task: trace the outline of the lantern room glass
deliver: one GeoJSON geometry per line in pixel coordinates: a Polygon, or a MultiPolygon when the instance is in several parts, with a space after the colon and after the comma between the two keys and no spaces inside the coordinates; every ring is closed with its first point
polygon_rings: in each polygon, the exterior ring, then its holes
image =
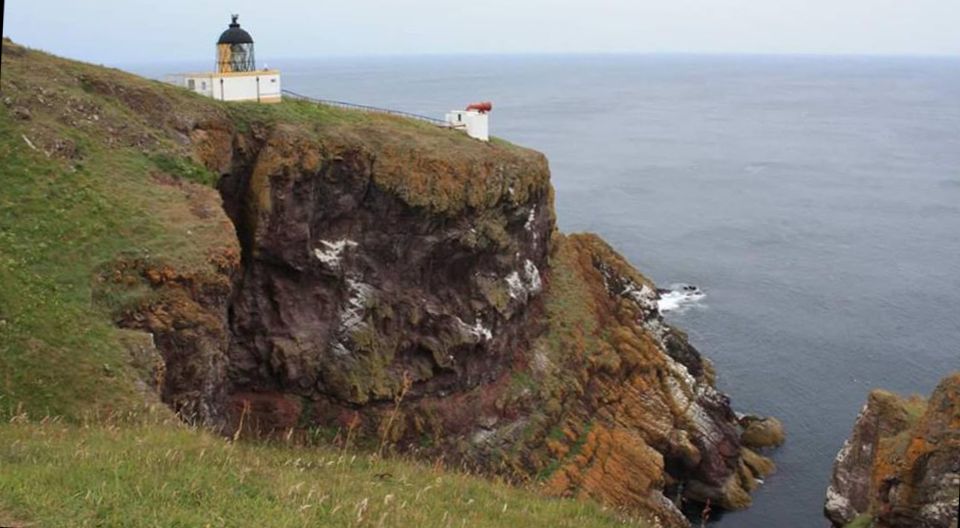
{"type": "Polygon", "coordinates": [[[255,70],[254,48],[252,43],[236,43],[232,44],[220,44],[219,47],[217,70],[222,73],[235,72],[247,72],[255,70]]]}

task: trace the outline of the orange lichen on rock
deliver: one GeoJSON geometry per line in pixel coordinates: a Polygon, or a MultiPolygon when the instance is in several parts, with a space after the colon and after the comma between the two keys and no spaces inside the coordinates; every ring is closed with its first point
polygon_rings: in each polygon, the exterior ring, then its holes
{"type": "Polygon", "coordinates": [[[634,432],[623,429],[610,429],[599,425],[592,428],[580,450],[569,463],[562,466],[546,484],[548,492],[559,495],[572,495],[599,499],[606,503],[620,507],[630,507],[648,501],[651,490],[658,489],[663,486],[663,460],[659,453],[647,445],[641,437],[634,432]]]}
{"type": "Polygon", "coordinates": [[[927,403],[918,397],[904,398],[882,390],[872,391],[857,421],[852,435],[837,456],[825,506],[825,512],[835,526],[844,526],[860,515],[871,516],[877,528],[893,528],[921,526],[956,526],[960,494],[960,378],[959,371],[942,380],[927,403]]]}

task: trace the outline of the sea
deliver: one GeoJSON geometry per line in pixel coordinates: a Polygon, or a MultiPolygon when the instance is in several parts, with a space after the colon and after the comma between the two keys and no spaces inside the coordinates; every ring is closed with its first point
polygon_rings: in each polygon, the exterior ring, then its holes
{"type": "MultiPolygon", "coordinates": [[[[716,365],[719,388],[730,395],[737,411],[779,417],[788,432],[787,444],[769,452],[779,468],[755,494],[752,508],[713,517],[712,526],[754,528],[828,527],[821,512],[833,462],[871,389],[879,387],[905,394],[929,394],[941,378],[960,367],[960,58],[835,56],[611,55],[557,55],[329,57],[270,61],[269,67],[281,68],[284,88],[312,96],[384,107],[437,117],[476,101],[492,101],[491,130],[495,136],[544,152],[550,160],[559,226],[564,232],[598,232],[661,288],[670,289],[661,305],[668,320],[688,332],[692,343],[716,365]]],[[[174,65],[123,65],[139,73],[159,78],[174,65]]]]}

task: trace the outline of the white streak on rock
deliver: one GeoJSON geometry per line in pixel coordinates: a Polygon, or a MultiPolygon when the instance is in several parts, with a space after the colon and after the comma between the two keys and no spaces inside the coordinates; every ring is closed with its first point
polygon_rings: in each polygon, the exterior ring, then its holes
{"type": "Polygon", "coordinates": [[[825,511],[833,512],[845,518],[851,519],[857,516],[859,512],[856,512],[850,503],[849,499],[840,494],[831,484],[826,491],[825,511]]]}
{"type": "Polygon", "coordinates": [[[537,349],[534,354],[531,364],[532,369],[539,374],[545,374],[553,370],[553,364],[545,351],[541,349],[537,349]]]}
{"type": "Polygon", "coordinates": [[[373,287],[354,278],[346,278],[348,296],[344,305],[341,309],[337,331],[337,337],[331,345],[334,355],[343,357],[352,354],[351,350],[344,344],[345,340],[349,344],[351,332],[364,324],[367,303],[374,291],[373,287]]]}
{"type": "Polygon", "coordinates": [[[524,229],[528,231],[532,231],[536,216],[536,206],[532,206],[530,211],[528,217],[524,226],[524,229]]]}
{"type": "Polygon", "coordinates": [[[525,262],[524,269],[528,290],[531,293],[538,293],[542,287],[541,277],[538,269],[532,261],[528,259],[525,262]]]}
{"type": "Polygon", "coordinates": [[[844,441],[844,443],[842,447],[835,458],[835,465],[839,465],[843,463],[849,455],[852,448],[852,445],[849,438],[844,441]]]}
{"type": "Polygon", "coordinates": [[[486,443],[490,440],[495,436],[495,432],[491,430],[483,429],[479,429],[472,435],[471,439],[472,443],[477,445],[486,443]]]}
{"type": "Polygon", "coordinates": [[[332,347],[334,355],[341,357],[347,356],[351,353],[340,341],[335,341],[332,347]]]}
{"type": "Polygon", "coordinates": [[[639,290],[634,282],[629,282],[624,288],[621,294],[632,299],[640,305],[644,310],[649,311],[653,310],[657,308],[657,293],[651,288],[645,284],[641,285],[639,290]]]}
{"type": "Polygon", "coordinates": [[[456,319],[460,328],[465,334],[478,341],[489,341],[493,338],[492,330],[484,326],[482,320],[477,316],[474,326],[470,326],[458,317],[456,319]]]}
{"type": "Polygon", "coordinates": [[[343,252],[348,247],[356,247],[358,244],[354,241],[347,239],[342,239],[337,241],[332,242],[324,240],[320,241],[324,249],[314,248],[314,255],[325,265],[332,270],[339,270],[343,252]]]}
{"type": "Polygon", "coordinates": [[[510,297],[514,299],[521,298],[525,293],[525,289],[523,284],[517,271],[513,271],[505,279],[507,283],[510,297]]]}
{"type": "Polygon", "coordinates": [[[352,278],[348,278],[347,281],[349,296],[345,305],[341,311],[339,331],[343,333],[349,332],[361,324],[365,315],[366,303],[373,291],[373,287],[352,278]]]}
{"type": "Polygon", "coordinates": [[[522,272],[516,271],[511,272],[505,279],[508,286],[508,293],[512,299],[516,299],[524,303],[528,300],[530,296],[539,292],[542,288],[542,280],[538,269],[532,261],[528,259],[524,261],[524,268],[522,272]]]}

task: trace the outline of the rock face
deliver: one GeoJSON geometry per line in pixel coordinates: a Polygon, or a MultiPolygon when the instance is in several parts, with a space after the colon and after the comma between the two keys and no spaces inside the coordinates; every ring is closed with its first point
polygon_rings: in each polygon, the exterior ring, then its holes
{"type": "Polygon", "coordinates": [[[918,398],[905,399],[885,391],[874,390],[857,419],[851,436],[837,455],[825,505],[825,513],[834,526],[841,527],[858,520],[858,525],[882,528],[916,527],[927,528],[956,528],[958,521],[957,513],[960,496],[960,372],[943,379],[927,403],[918,398]]]}
{"type": "MultiPolygon", "coordinates": [[[[183,417],[240,436],[280,434],[351,442],[379,450],[396,450],[521,482],[538,482],[546,494],[589,497],[669,526],[688,526],[680,510],[683,500],[731,509],[746,507],[759,478],[773,471],[772,462],[742,444],[743,430],[726,396],[715,390],[713,368],[657,310],[658,289],[597,236],[557,234],[547,162],[541,154],[499,141],[477,142],[460,133],[389,116],[369,115],[295,102],[272,106],[223,104],[125,74],[58,60],[44,75],[78,88],[70,98],[51,92],[16,118],[36,122],[49,114],[102,140],[102,150],[136,151],[131,163],[145,167],[144,185],[182,186],[184,210],[170,211],[164,228],[188,233],[198,256],[190,267],[141,253],[105,263],[97,282],[103,298],[124,299],[114,314],[116,323],[130,330],[130,349],[147,382],[183,417]],[[215,190],[200,185],[198,175],[217,180],[224,211],[217,209],[215,190]],[[211,234],[178,219],[205,219],[211,234]]],[[[77,149],[38,125],[30,136],[47,155],[73,158],[77,149]]],[[[37,54],[4,43],[4,58],[28,61],[37,54]]]]}
{"type": "Polygon", "coordinates": [[[527,150],[508,157],[491,148],[488,156],[451,162],[430,151],[374,152],[357,145],[334,145],[292,128],[279,127],[265,132],[263,141],[239,148],[235,171],[223,179],[221,189],[244,242],[244,273],[231,308],[233,339],[230,348],[230,370],[234,386],[245,391],[293,393],[317,401],[315,405],[345,407],[393,400],[407,384],[406,397],[412,399],[466,390],[495,380],[511,367],[516,350],[523,350],[536,330],[526,305],[541,292],[554,221],[545,158],[527,150]],[[409,189],[404,185],[426,178],[428,189],[409,189]],[[433,195],[435,185],[445,185],[442,197],[433,195]]]}
{"type": "Polygon", "coordinates": [[[239,265],[239,250],[229,246],[211,259],[216,271],[185,273],[166,266],[156,267],[143,260],[125,260],[113,264],[103,279],[120,283],[142,283],[152,288],[154,300],[126,313],[118,322],[122,327],[148,332],[156,360],[143,365],[148,373],[145,377],[155,386],[163,401],[189,422],[202,424],[216,428],[222,427],[226,417],[227,364],[226,345],[229,341],[226,306],[232,291],[232,278],[239,265]]]}

